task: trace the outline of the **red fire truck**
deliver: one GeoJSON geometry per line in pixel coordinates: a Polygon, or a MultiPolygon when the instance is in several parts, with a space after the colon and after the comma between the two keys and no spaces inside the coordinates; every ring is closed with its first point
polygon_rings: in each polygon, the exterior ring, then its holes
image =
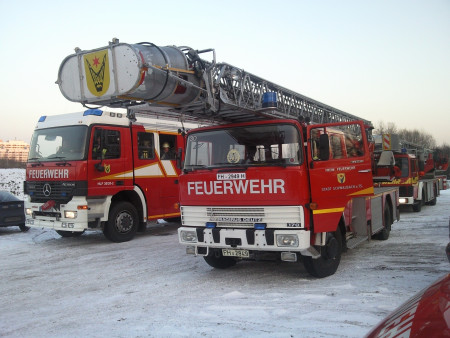
{"type": "Polygon", "coordinates": [[[126,44],[114,39],[108,46],[90,51],[80,51],[67,57],[61,66],[58,79],[60,90],[67,99],[84,104],[97,104],[153,114],[156,108],[164,110],[167,117],[209,120],[211,126],[187,132],[183,171],[179,179],[182,226],[178,230],[180,243],[186,246],[187,253],[204,256],[206,262],[215,268],[226,268],[243,259],[275,258],[293,262],[301,257],[308,272],[317,277],[327,277],[337,270],[342,252],[372,238],[387,239],[393,222],[399,219],[398,204],[398,189],[394,187],[374,188],[372,166],[373,145],[371,135],[372,123],[286,89],[226,63],[216,63],[214,49],[196,50],[186,47],[159,47],[150,43],[126,44]],[[212,54],[212,62],[199,58],[202,53],[212,54]]]}
{"type": "Polygon", "coordinates": [[[385,181],[377,184],[383,186],[398,186],[400,194],[400,205],[411,205],[414,212],[420,212],[423,205],[435,205],[440,191],[439,184],[439,180],[436,176],[436,170],[433,155],[433,151],[427,149],[419,145],[400,139],[399,135],[395,134],[385,134],[376,136],[376,159],[381,153],[381,151],[392,151],[393,155],[393,160],[398,173],[394,179],[390,181],[385,181]]]}
{"type": "Polygon", "coordinates": [[[175,164],[175,151],[184,147],[184,139],[178,131],[181,125],[174,122],[94,109],[88,109],[83,112],[52,116],[42,116],[38,122],[32,138],[24,185],[26,218],[26,224],[31,227],[55,229],[62,237],[80,236],[87,229],[101,229],[109,240],[119,242],[131,240],[138,230],[144,230],[147,220],[179,218],[178,182],[180,171],[175,164]]]}
{"type": "Polygon", "coordinates": [[[443,151],[444,150],[439,148],[434,150],[434,159],[436,170],[436,178],[438,179],[439,183],[439,188],[440,190],[444,190],[448,189],[448,182],[447,184],[448,179],[447,175],[448,171],[448,154],[447,154],[443,151]]]}

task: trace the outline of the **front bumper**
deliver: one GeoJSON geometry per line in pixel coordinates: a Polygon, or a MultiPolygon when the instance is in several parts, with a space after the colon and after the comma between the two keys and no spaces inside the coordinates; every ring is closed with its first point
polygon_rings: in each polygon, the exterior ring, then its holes
{"type": "Polygon", "coordinates": [[[61,204],[59,209],[51,208],[47,210],[42,210],[43,203],[32,203],[26,197],[25,202],[25,211],[29,210],[30,212],[26,214],[25,224],[30,227],[37,228],[42,228],[65,231],[81,232],[93,227],[96,224],[100,224],[100,221],[106,220],[104,212],[105,208],[103,204],[100,208],[92,208],[92,203],[89,202],[89,209],[88,207],[88,201],[83,197],[74,197],[66,204],[61,204]],[[77,217],[65,217],[70,215],[77,217]],[[86,208],[82,208],[82,206],[86,206],[86,208]]]}
{"type": "Polygon", "coordinates": [[[244,229],[226,228],[213,228],[215,229],[196,227],[180,227],[178,230],[179,243],[187,246],[187,251],[200,255],[208,255],[210,249],[239,249],[253,251],[292,252],[296,252],[306,256],[313,256],[317,254],[311,246],[310,241],[310,231],[305,230],[277,229],[273,229],[257,230],[249,228],[244,229]]]}

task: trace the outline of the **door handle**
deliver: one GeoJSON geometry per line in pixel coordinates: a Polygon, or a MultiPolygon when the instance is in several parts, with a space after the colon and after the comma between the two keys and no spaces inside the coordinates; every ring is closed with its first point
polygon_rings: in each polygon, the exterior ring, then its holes
{"type": "Polygon", "coordinates": [[[371,169],[366,169],[364,170],[360,170],[357,172],[362,173],[366,173],[371,172],[371,169]]]}

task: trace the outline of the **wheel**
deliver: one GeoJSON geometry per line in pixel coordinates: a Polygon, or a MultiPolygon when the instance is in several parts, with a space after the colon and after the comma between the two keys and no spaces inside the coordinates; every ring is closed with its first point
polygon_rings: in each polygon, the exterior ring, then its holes
{"type": "Polygon", "coordinates": [[[308,273],[315,277],[322,278],[327,277],[335,273],[339,265],[341,257],[343,244],[342,243],[342,235],[339,227],[336,232],[331,233],[327,233],[326,244],[325,246],[321,248],[321,257],[314,259],[309,256],[304,256],[303,259],[304,266],[308,273]]]}
{"type": "Polygon", "coordinates": [[[109,217],[104,227],[103,232],[106,238],[113,242],[124,242],[133,239],[137,231],[139,221],[138,217],[138,213],[136,209],[132,204],[128,202],[123,201],[114,204],[111,208],[109,213],[109,217]]]}
{"type": "Polygon", "coordinates": [[[236,260],[234,258],[230,257],[224,257],[222,254],[221,250],[210,250],[209,254],[206,256],[204,256],[204,261],[205,259],[206,263],[215,268],[224,269],[228,268],[235,265],[236,264],[236,260]]]}
{"type": "Polygon", "coordinates": [[[389,237],[391,229],[391,223],[392,225],[391,218],[391,214],[389,206],[385,206],[384,213],[384,226],[383,230],[375,235],[375,238],[378,240],[387,240],[389,237]]]}
{"type": "Polygon", "coordinates": [[[437,201],[437,198],[435,197],[430,201],[429,200],[428,205],[432,206],[436,205],[437,201]]]}
{"type": "Polygon", "coordinates": [[[84,230],[80,232],[70,231],[66,231],[56,230],[57,233],[62,237],[77,237],[81,236],[84,232],[84,230]]]}
{"type": "Polygon", "coordinates": [[[412,206],[413,211],[416,212],[420,212],[422,207],[422,200],[418,200],[417,202],[416,200],[412,206]]]}
{"type": "Polygon", "coordinates": [[[22,232],[26,232],[31,228],[29,227],[24,224],[20,224],[19,227],[22,232]]]}
{"type": "Polygon", "coordinates": [[[434,198],[428,202],[428,205],[432,206],[436,205],[437,201],[437,190],[435,186],[434,189],[434,198]]]}

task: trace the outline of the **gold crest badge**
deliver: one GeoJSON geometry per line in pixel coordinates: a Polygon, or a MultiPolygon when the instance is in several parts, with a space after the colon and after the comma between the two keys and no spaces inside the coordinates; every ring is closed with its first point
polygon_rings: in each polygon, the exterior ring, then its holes
{"type": "Polygon", "coordinates": [[[342,184],[343,183],[345,183],[346,179],[345,173],[339,173],[338,172],[337,177],[338,182],[342,184]]]}
{"type": "Polygon", "coordinates": [[[111,165],[105,165],[104,167],[105,169],[105,171],[108,175],[109,174],[111,169],[110,166],[111,165]]]}
{"type": "Polygon", "coordinates": [[[227,161],[230,163],[238,163],[240,159],[240,154],[236,149],[232,149],[228,152],[227,157],[227,161]]]}
{"type": "Polygon", "coordinates": [[[84,61],[86,83],[89,90],[95,96],[99,97],[106,93],[109,88],[110,82],[108,52],[107,48],[106,50],[94,52],[94,53],[85,54],[83,57],[84,61]]]}

